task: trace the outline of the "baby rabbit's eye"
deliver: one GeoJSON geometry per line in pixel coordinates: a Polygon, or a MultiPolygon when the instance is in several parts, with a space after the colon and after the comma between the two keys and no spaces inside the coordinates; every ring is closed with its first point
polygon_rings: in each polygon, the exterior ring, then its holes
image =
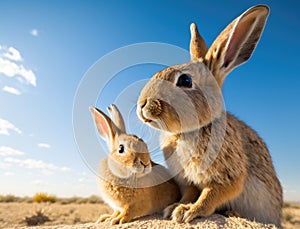
{"type": "Polygon", "coordinates": [[[124,153],[124,145],[122,144],[120,145],[119,146],[119,151],[118,151],[120,154],[124,153]]]}
{"type": "Polygon", "coordinates": [[[181,74],[177,81],[176,86],[181,87],[191,88],[192,86],[192,80],[190,76],[186,74],[182,74],[182,76],[181,74]]]}

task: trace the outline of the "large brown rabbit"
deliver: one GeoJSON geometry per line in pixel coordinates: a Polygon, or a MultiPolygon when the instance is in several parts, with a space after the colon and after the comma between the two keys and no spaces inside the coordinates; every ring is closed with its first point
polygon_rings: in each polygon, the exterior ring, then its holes
{"type": "Polygon", "coordinates": [[[282,189],[275,172],[269,152],[265,144],[255,131],[229,113],[224,112],[221,88],[224,80],[229,72],[249,59],[256,46],[263,31],[270,9],[264,5],[258,5],[249,9],[227,26],[216,39],[208,50],[194,23],[191,27],[191,39],[190,46],[191,62],[166,68],[153,76],[143,89],[139,97],[137,112],[141,120],[153,127],[162,130],[161,147],[170,170],[175,176],[176,180],[180,186],[182,197],[179,203],[171,205],[165,209],[164,216],[180,222],[188,222],[197,217],[202,217],[210,215],[216,210],[225,210],[237,212],[240,216],[263,223],[272,223],[280,227],[281,223],[282,189]]]}

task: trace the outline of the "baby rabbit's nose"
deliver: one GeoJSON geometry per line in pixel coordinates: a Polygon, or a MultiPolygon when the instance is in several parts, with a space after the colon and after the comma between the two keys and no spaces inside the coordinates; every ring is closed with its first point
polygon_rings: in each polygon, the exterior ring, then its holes
{"type": "Polygon", "coordinates": [[[141,159],[140,163],[145,167],[146,167],[150,164],[148,163],[149,164],[144,163],[141,159]]]}

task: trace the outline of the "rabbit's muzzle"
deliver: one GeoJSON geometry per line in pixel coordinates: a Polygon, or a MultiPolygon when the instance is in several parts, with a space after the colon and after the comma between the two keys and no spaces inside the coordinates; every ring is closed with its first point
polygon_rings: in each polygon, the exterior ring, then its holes
{"type": "Polygon", "coordinates": [[[150,160],[144,161],[142,159],[138,158],[137,157],[134,161],[134,172],[138,174],[142,174],[144,175],[149,174],[147,173],[151,172],[151,168],[152,169],[150,160]]]}
{"type": "Polygon", "coordinates": [[[143,101],[138,109],[138,114],[143,121],[147,123],[153,121],[159,117],[162,112],[162,106],[161,102],[157,99],[147,99],[143,101]]]}

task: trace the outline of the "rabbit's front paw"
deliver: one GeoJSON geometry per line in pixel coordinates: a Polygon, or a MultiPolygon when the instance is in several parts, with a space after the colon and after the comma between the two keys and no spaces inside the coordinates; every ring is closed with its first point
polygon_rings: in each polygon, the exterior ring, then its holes
{"type": "Polygon", "coordinates": [[[172,214],[172,220],[179,222],[189,222],[196,218],[198,215],[196,210],[193,205],[194,204],[182,204],[175,208],[175,209],[172,214]]]}
{"type": "Polygon", "coordinates": [[[165,208],[163,212],[163,218],[165,219],[169,219],[173,217],[171,217],[174,210],[179,204],[180,206],[180,203],[175,203],[173,204],[172,204],[165,208]]]}
{"type": "Polygon", "coordinates": [[[96,222],[96,224],[98,224],[105,221],[110,219],[112,215],[108,214],[103,214],[105,215],[101,215],[96,222]]]}
{"type": "Polygon", "coordinates": [[[112,218],[110,221],[110,225],[122,224],[121,223],[121,218],[119,217],[114,217],[116,218],[112,218]]]}
{"type": "Polygon", "coordinates": [[[132,217],[130,217],[129,213],[128,215],[128,211],[125,210],[121,212],[118,212],[118,214],[116,214],[109,219],[110,223],[110,225],[121,224],[126,223],[130,221],[131,221],[132,217]]]}

